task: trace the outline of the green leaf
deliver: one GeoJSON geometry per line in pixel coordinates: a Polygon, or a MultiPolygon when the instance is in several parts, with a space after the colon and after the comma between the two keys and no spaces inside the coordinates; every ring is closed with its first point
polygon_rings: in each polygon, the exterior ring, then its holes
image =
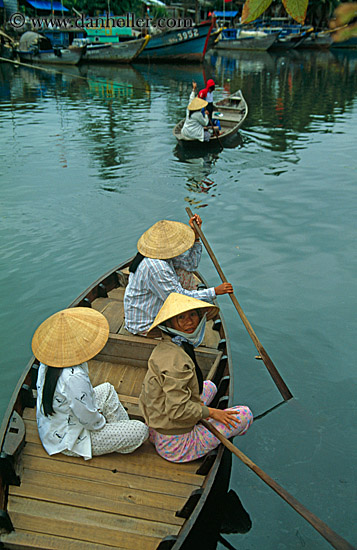
{"type": "Polygon", "coordinates": [[[309,0],[282,0],[285,8],[289,15],[300,24],[303,24],[305,20],[308,3],[309,0]]]}
{"type": "Polygon", "coordinates": [[[248,23],[256,19],[269,7],[273,0],[246,0],[246,1],[243,7],[241,21],[243,23],[248,23]]]}

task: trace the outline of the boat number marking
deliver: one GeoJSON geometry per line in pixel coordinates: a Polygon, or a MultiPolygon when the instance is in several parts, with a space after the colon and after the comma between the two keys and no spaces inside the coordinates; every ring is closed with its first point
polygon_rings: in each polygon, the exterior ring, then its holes
{"type": "Polygon", "coordinates": [[[189,29],[188,31],[178,32],[177,35],[177,39],[170,39],[169,42],[174,43],[174,42],[187,40],[199,36],[199,32],[197,28],[193,29],[189,29]]]}

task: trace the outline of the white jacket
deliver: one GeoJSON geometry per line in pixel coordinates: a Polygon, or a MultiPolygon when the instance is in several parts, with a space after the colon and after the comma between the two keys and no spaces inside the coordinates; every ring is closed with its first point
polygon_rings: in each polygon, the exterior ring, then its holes
{"type": "MultiPolygon", "coordinates": [[[[204,129],[209,123],[209,119],[207,115],[203,116],[201,111],[196,111],[192,112],[191,117],[189,117],[190,112],[187,108],[186,113],[186,119],[183,127],[181,131],[182,135],[189,140],[198,140],[202,142],[204,141],[204,129]]],[[[190,95],[189,104],[195,98],[195,94],[193,90],[190,95]]]]}
{"type": "Polygon", "coordinates": [[[59,453],[65,450],[70,450],[87,459],[92,458],[92,453],[90,432],[94,430],[100,430],[106,423],[105,417],[98,411],[93,387],[89,379],[87,362],[76,366],[64,368],[57,382],[53,398],[53,406],[54,414],[46,417],[43,412],[42,395],[47,366],[41,363],[38,370],[37,387],[37,409],[36,413],[39,435],[43,446],[49,455],[59,453]]]}

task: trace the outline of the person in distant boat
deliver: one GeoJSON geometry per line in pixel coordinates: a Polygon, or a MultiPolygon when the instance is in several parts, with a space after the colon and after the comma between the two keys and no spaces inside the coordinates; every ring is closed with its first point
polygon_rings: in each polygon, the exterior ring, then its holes
{"type": "Polygon", "coordinates": [[[201,142],[210,141],[211,135],[207,127],[210,123],[208,115],[208,111],[204,111],[207,105],[207,101],[196,97],[197,83],[193,82],[193,86],[189,101],[189,104],[186,111],[186,118],[183,126],[181,130],[181,134],[190,140],[197,140],[201,142]]]}
{"type": "Polygon", "coordinates": [[[209,121],[209,125],[213,125],[220,134],[221,128],[220,120],[212,118],[213,112],[216,107],[213,101],[213,93],[215,89],[215,82],[211,79],[209,79],[206,84],[206,88],[199,90],[198,97],[207,101],[206,111],[208,112],[209,121]]]}
{"type": "Polygon", "coordinates": [[[102,314],[90,308],[74,307],[56,313],[43,322],[37,329],[32,340],[32,349],[35,356],[40,362],[37,383],[37,422],[39,434],[42,444],[49,455],[58,453],[90,459],[94,456],[115,452],[122,453],[131,453],[141,445],[148,437],[148,428],[143,422],[131,420],[121,403],[113,386],[108,381],[93,388],[89,378],[87,361],[95,356],[106,344],[109,334],[108,322],[102,314]]]}
{"type": "Polygon", "coordinates": [[[208,380],[203,381],[203,376],[195,356],[194,348],[200,344],[204,335],[206,318],[217,315],[218,307],[184,295],[172,293],[165,301],[150,329],[160,328],[162,332],[162,340],[154,349],[148,361],[148,370],[145,376],[141,393],[139,397],[139,407],[149,428],[150,438],[160,456],[172,462],[187,462],[201,457],[219,445],[220,441],[205,427],[200,423],[200,419],[206,419],[228,438],[245,434],[254,419],[249,408],[245,406],[234,406],[224,410],[213,408],[209,406],[217,392],[215,384],[208,380]]]}
{"type": "Polygon", "coordinates": [[[140,238],[137,244],[138,253],[129,267],[129,281],[124,294],[124,307],[125,325],[121,333],[127,332],[134,334],[146,335],[159,310],[170,293],[174,292],[211,302],[219,295],[234,292],[231,283],[223,283],[214,288],[210,288],[197,290],[197,284],[193,280],[192,274],[197,268],[202,254],[202,245],[194,227],[194,220],[200,228],[202,221],[200,217],[196,214],[189,221],[190,226],[180,222],[161,220],[148,229],[140,238]]]}
{"type": "Polygon", "coordinates": [[[209,79],[206,84],[205,88],[199,91],[198,96],[200,98],[207,101],[207,103],[206,110],[207,110],[209,114],[209,118],[212,118],[212,113],[215,108],[213,101],[213,93],[215,89],[215,82],[211,79],[209,79]]]}

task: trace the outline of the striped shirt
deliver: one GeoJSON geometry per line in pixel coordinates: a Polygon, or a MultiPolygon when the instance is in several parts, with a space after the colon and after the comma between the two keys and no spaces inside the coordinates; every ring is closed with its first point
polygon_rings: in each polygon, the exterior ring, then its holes
{"type": "Polygon", "coordinates": [[[181,268],[191,272],[196,270],[201,257],[202,249],[201,243],[197,242],[192,248],[179,256],[168,260],[163,260],[144,258],[139,265],[135,273],[130,273],[124,297],[125,323],[125,328],[133,334],[146,333],[152,324],[159,310],[170,293],[175,292],[210,302],[216,297],[214,288],[199,290],[185,290],[180,283],[175,268],[181,268]]]}

